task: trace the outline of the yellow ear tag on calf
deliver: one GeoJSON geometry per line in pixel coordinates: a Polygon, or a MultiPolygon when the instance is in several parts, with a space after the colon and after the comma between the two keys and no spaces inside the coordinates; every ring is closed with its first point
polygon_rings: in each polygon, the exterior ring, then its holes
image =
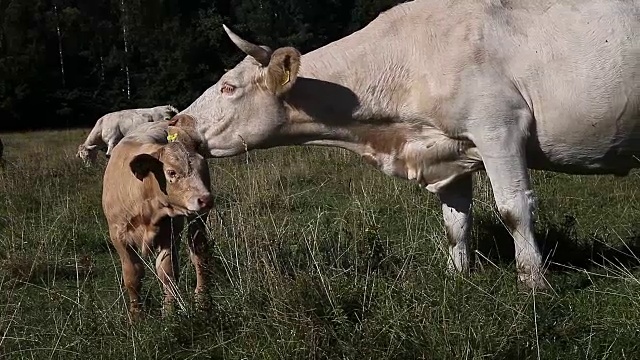
{"type": "Polygon", "coordinates": [[[285,72],[285,76],[283,80],[282,86],[286,85],[290,80],[290,71],[286,70],[285,72]]]}
{"type": "Polygon", "coordinates": [[[175,142],[177,140],[178,134],[176,133],[172,134],[168,134],[167,139],[170,142],[175,142]]]}

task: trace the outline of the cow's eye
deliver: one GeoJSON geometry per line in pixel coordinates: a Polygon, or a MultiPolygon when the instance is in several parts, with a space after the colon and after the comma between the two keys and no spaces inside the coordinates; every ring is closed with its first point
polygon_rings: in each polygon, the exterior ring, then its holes
{"type": "Polygon", "coordinates": [[[221,93],[226,94],[232,94],[235,90],[235,86],[232,85],[228,83],[224,83],[221,87],[221,93]]]}
{"type": "Polygon", "coordinates": [[[167,170],[167,176],[171,178],[175,178],[177,176],[177,172],[173,170],[167,170]]]}

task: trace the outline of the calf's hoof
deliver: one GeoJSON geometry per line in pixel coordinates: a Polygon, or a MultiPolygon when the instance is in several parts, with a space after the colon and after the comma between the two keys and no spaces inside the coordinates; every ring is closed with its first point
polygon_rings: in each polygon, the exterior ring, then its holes
{"type": "Polygon", "coordinates": [[[176,308],[175,301],[173,300],[166,300],[163,302],[162,311],[162,317],[165,318],[170,317],[175,314],[176,314],[176,308]]]}
{"type": "Polygon", "coordinates": [[[143,320],[144,316],[144,314],[141,308],[142,307],[131,307],[130,306],[128,315],[130,324],[134,324],[143,320]]]}
{"type": "Polygon", "coordinates": [[[194,305],[196,310],[199,311],[206,311],[210,309],[211,308],[211,304],[209,300],[205,295],[204,291],[201,290],[194,293],[194,305]]]}

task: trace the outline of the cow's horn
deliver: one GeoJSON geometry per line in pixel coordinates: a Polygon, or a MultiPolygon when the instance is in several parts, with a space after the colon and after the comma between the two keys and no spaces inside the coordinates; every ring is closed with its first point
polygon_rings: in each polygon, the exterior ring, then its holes
{"type": "Polygon", "coordinates": [[[269,51],[257,45],[251,43],[243,39],[231,31],[227,26],[223,24],[223,28],[227,34],[237,47],[245,53],[255,59],[264,66],[267,66],[269,63],[271,55],[269,51]]]}

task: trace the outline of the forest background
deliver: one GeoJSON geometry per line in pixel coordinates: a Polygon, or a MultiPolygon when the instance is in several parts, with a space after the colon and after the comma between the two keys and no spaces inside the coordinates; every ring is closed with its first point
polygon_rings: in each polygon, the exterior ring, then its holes
{"type": "Polygon", "coordinates": [[[363,27],[381,12],[403,1],[396,0],[82,0],[0,0],[0,131],[21,131],[92,126],[102,114],[122,109],[172,104],[182,110],[217,80],[226,68],[233,67],[243,56],[223,32],[223,22],[248,40],[275,48],[281,46],[294,46],[304,53],[343,37],[363,27]]]}

